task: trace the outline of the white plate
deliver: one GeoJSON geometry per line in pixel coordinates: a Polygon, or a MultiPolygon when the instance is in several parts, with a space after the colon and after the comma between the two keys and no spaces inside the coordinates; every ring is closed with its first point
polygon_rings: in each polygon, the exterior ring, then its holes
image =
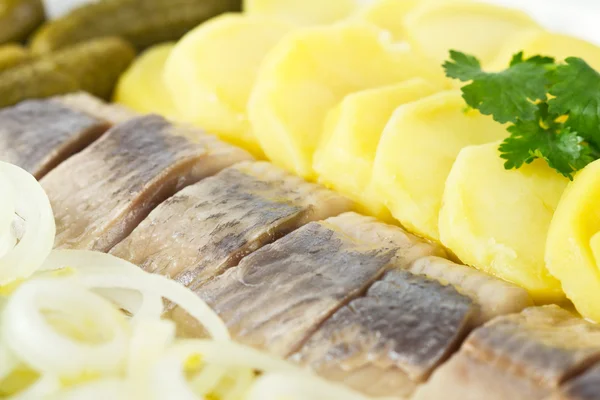
{"type": "MultiPolygon", "coordinates": [[[[600,0],[480,0],[524,10],[530,14],[548,29],[577,36],[600,45],[600,0]]],[[[74,7],[98,0],[44,0],[49,18],[55,18],[64,14],[74,7]]]]}
{"type": "Polygon", "coordinates": [[[527,12],[541,24],[551,30],[576,36],[594,43],[600,46],[600,0],[482,0],[487,2],[520,9],[527,12]]]}

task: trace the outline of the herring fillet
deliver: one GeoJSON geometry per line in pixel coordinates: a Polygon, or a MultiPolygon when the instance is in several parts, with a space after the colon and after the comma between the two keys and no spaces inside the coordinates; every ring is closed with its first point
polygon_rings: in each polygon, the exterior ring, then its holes
{"type": "Polygon", "coordinates": [[[42,179],[41,183],[49,197],[55,214],[57,232],[55,244],[56,248],[107,251],[127,236],[154,207],[179,190],[236,162],[251,159],[250,155],[244,151],[219,141],[214,137],[195,129],[174,125],[156,114],[133,119],[112,128],[98,141],[80,153],[72,157],[42,179]]]}
{"type": "Polygon", "coordinates": [[[495,318],[482,327],[475,330],[464,343],[460,351],[434,373],[428,383],[419,388],[414,397],[415,400],[426,400],[442,398],[449,400],[477,399],[486,392],[486,399],[543,400],[554,398],[562,385],[600,359],[600,326],[588,322],[556,306],[530,307],[521,313],[495,318]]]}
{"type": "Polygon", "coordinates": [[[409,396],[419,383],[425,381],[433,370],[456,348],[469,331],[470,320],[477,314],[477,308],[469,297],[460,293],[452,286],[445,286],[435,280],[403,270],[393,270],[386,273],[383,279],[374,283],[363,297],[353,300],[321,325],[317,331],[291,359],[314,370],[321,376],[336,381],[340,381],[370,396],[387,396],[398,395],[409,396]]]}
{"type": "MultiPolygon", "coordinates": [[[[235,340],[283,356],[288,356],[299,348],[303,342],[319,325],[347,302],[363,293],[372,282],[379,278],[392,263],[397,263],[401,259],[408,263],[419,257],[436,253],[440,250],[434,245],[425,243],[401,230],[354,213],[346,213],[320,222],[313,222],[262,248],[245,258],[236,266],[199,288],[197,292],[226,322],[235,340]]],[[[179,323],[181,315],[176,308],[173,315],[179,323]]]]}
{"type": "Polygon", "coordinates": [[[28,100],[11,107],[0,109],[0,160],[14,164],[24,169],[39,179],[67,158],[80,151],[100,137],[110,126],[107,122],[49,100],[28,100]]]}
{"type": "Polygon", "coordinates": [[[600,362],[587,371],[569,381],[561,387],[560,394],[556,396],[552,400],[597,400],[600,396],[600,362]]]}
{"type": "Polygon", "coordinates": [[[453,356],[433,373],[428,383],[417,388],[411,400],[515,400],[548,400],[552,394],[552,389],[540,386],[532,381],[519,376],[500,372],[491,364],[463,352],[459,352],[453,356]]]}
{"type": "Polygon", "coordinates": [[[114,125],[125,122],[141,115],[120,104],[106,104],[103,100],[85,92],[76,92],[52,97],[51,100],[64,105],[72,109],[80,111],[99,119],[104,120],[114,125]]]}
{"type": "Polygon", "coordinates": [[[124,240],[112,250],[112,254],[138,265],[148,272],[159,273],[174,279],[194,289],[228,268],[236,265],[242,257],[275,240],[309,222],[340,214],[352,209],[352,203],[343,197],[319,185],[306,182],[266,162],[245,162],[225,169],[217,174],[186,188],[160,205],[124,240]]]}
{"type": "Polygon", "coordinates": [[[408,269],[412,273],[426,276],[454,286],[462,293],[473,299],[478,306],[477,316],[472,321],[475,328],[498,316],[516,313],[534,305],[533,300],[525,289],[468,266],[457,264],[443,258],[432,256],[422,258],[414,262],[408,269]]]}
{"type": "Polygon", "coordinates": [[[297,353],[292,356],[292,360],[310,367],[322,376],[344,383],[370,396],[410,395],[419,384],[425,381],[432,371],[460,345],[460,341],[473,329],[496,316],[518,312],[534,304],[526,290],[466,266],[460,265],[436,256],[421,257],[412,263],[399,265],[399,269],[388,272],[384,279],[373,284],[365,296],[352,301],[327,320],[297,353]],[[422,352],[427,350],[429,357],[423,357],[422,352]]]}

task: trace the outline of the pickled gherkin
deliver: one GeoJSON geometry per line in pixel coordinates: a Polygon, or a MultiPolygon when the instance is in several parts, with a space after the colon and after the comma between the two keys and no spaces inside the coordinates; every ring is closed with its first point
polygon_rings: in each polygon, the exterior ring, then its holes
{"type": "Polygon", "coordinates": [[[17,44],[6,44],[4,45],[0,45],[0,72],[16,66],[30,60],[32,58],[28,50],[21,46],[17,44]]]}
{"type": "Polygon", "coordinates": [[[122,39],[109,37],[94,40],[67,48],[48,55],[44,55],[31,62],[10,69],[0,73],[0,108],[15,104],[30,98],[43,98],[78,91],[85,91],[98,97],[108,100],[120,76],[126,69],[135,57],[135,51],[131,45],[122,39]]]}
{"type": "Polygon", "coordinates": [[[102,0],[96,3],[88,4],[74,10],[67,15],[43,26],[34,36],[31,43],[31,47],[35,53],[47,53],[77,43],[98,37],[107,36],[120,36],[128,40],[141,50],[158,43],[177,40],[194,27],[208,19],[227,11],[235,11],[241,8],[241,0],[102,0]]]}
{"type": "Polygon", "coordinates": [[[0,44],[11,42],[20,42],[25,40],[45,19],[45,14],[42,0],[0,0],[0,44]]]}

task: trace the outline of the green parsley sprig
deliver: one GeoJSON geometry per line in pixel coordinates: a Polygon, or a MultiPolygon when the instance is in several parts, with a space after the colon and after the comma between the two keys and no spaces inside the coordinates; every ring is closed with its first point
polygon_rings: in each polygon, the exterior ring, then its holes
{"type": "Polygon", "coordinates": [[[490,115],[500,123],[508,123],[509,136],[504,140],[499,149],[506,169],[518,168],[538,158],[544,159],[548,165],[569,179],[573,179],[573,174],[600,157],[600,74],[579,58],[567,58],[564,63],[558,63],[551,57],[537,56],[525,59],[522,52],[514,55],[507,70],[496,72],[485,72],[477,58],[457,51],[450,51],[450,60],[443,65],[448,77],[469,83],[462,88],[463,97],[468,105],[486,115],[490,115]]]}

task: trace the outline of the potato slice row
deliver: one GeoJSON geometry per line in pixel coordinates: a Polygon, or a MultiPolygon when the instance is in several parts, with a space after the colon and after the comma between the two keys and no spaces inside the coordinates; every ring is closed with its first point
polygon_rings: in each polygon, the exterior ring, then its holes
{"type": "MultiPolygon", "coordinates": [[[[156,100],[157,111],[202,127],[302,177],[325,184],[360,204],[362,211],[388,221],[395,220],[414,233],[444,244],[466,263],[526,288],[538,302],[560,301],[564,297],[559,280],[547,268],[544,259],[548,229],[567,182],[540,162],[515,171],[505,171],[496,150],[499,142],[507,136],[505,127],[466,107],[455,83],[446,79],[440,66],[450,48],[476,55],[487,69],[503,69],[514,52],[523,50],[526,55],[545,54],[561,59],[574,54],[600,66],[600,50],[589,42],[545,31],[524,13],[499,7],[465,1],[425,0],[395,0],[330,2],[325,6],[311,2],[247,0],[245,13],[221,16],[195,29],[173,48],[150,62],[150,53],[132,67],[130,75],[138,75],[139,83],[130,77],[130,88],[126,88],[127,75],[122,79],[125,95],[142,86],[145,68],[160,82],[160,91],[139,90],[139,97],[169,99],[168,105],[156,100]]],[[[144,106],[124,95],[116,99],[141,111],[144,106]]]]}

